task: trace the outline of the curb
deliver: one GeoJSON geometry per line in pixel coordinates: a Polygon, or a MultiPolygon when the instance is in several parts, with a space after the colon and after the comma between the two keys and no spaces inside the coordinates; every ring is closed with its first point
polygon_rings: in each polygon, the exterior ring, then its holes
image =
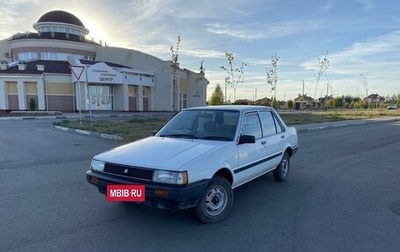
{"type": "Polygon", "coordinates": [[[53,126],[57,129],[64,131],[75,133],[83,135],[92,136],[106,139],[117,140],[122,140],[123,138],[121,136],[109,134],[93,132],[84,130],[70,128],[59,126],[53,126]]]}
{"type": "Polygon", "coordinates": [[[330,125],[314,126],[315,127],[302,128],[302,125],[294,125],[291,127],[295,127],[298,133],[303,133],[316,131],[334,129],[338,128],[347,127],[357,126],[371,124],[376,124],[388,122],[395,122],[400,121],[400,118],[394,118],[396,119],[391,119],[371,120],[355,121],[351,121],[344,123],[339,121],[336,123],[330,123],[330,125]]]}
{"type": "MultiPolygon", "coordinates": [[[[91,116],[87,114],[83,114],[81,118],[84,120],[90,119],[91,118],[95,119],[96,118],[116,118],[120,117],[125,118],[148,118],[161,115],[164,118],[171,118],[175,112],[156,112],[152,113],[150,112],[145,114],[141,114],[139,111],[137,114],[96,114],[91,116]]],[[[56,115],[32,115],[18,116],[14,116],[0,117],[0,120],[18,120],[49,119],[55,120],[66,119],[79,119],[80,117],[81,116],[75,114],[71,115],[58,115],[54,114],[56,115]]]]}

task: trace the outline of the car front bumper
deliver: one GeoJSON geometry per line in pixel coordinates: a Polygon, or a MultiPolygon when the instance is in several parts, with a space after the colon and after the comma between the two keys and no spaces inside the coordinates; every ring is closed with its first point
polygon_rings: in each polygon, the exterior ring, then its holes
{"type": "Polygon", "coordinates": [[[138,184],[145,185],[145,193],[146,197],[145,201],[138,203],[153,207],[171,210],[179,210],[193,207],[197,205],[204,193],[209,182],[209,180],[204,180],[186,185],[183,186],[179,185],[172,185],[149,182],[137,181],[130,179],[121,178],[121,177],[88,170],[86,174],[87,181],[98,188],[99,192],[106,195],[107,189],[107,185],[119,185],[138,184]]]}

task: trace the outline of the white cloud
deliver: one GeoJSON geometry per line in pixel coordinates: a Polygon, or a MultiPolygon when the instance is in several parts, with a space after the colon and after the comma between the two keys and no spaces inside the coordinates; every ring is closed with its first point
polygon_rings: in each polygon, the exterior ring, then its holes
{"type": "Polygon", "coordinates": [[[277,39],[275,38],[290,36],[295,34],[299,34],[306,31],[310,31],[320,29],[321,25],[321,22],[316,20],[309,20],[305,21],[301,20],[293,20],[291,21],[280,22],[274,23],[248,23],[245,25],[226,24],[220,23],[208,23],[206,26],[205,31],[215,34],[224,35],[241,39],[246,40],[271,39],[277,39]]]}

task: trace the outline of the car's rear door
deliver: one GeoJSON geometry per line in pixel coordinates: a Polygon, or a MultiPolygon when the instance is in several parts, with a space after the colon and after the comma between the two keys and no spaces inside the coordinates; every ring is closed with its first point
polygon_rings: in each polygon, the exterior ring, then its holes
{"type": "Polygon", "coordinates": [[[262,127],[264,146],[265,159],[264,166],[265,164],[265,169],[269,171],[275,169],[279,163],[283,154],[285,146],[285,127],[281,124],[272,111],[268,110],[259,112],[262,127]]]}

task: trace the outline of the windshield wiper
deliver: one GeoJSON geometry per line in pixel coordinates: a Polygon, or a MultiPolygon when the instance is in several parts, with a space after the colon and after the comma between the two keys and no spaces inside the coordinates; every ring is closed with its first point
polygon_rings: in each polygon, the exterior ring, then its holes
{"type": "Polygon", "coordinates": [[[160,137],[167,137],[180,138],[184,138],[193,139],[198,138],[195,135],[191,134],[167,134],[163,135],[160,135],[160,137]]]}
{"type": "Polygon", "coordinates": [[[204,136],[206,137],[202,137],[202,139],[209,140],[215,140],[228,141],[232,141],[232,138],[221,136],[204,136]]]}

